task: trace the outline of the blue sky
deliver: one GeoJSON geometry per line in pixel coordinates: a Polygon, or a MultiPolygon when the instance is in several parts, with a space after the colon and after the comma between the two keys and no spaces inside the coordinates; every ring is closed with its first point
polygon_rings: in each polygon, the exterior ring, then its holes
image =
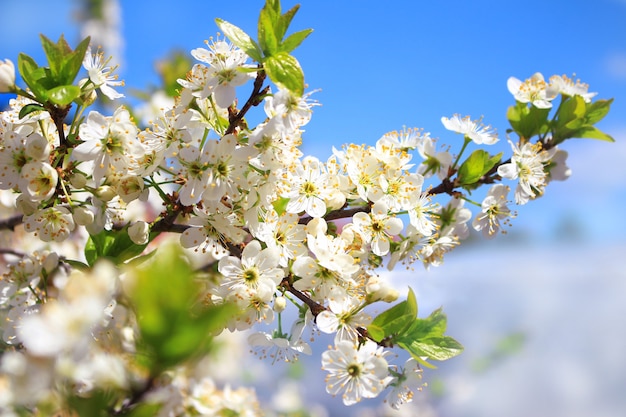
{"type": "MultiPolygon", "coordinates": [[[[479,117],[499,130],[502,140],[493,150],[509,150],[503,134],[507,127],[505,111],[514,102],[506,87],[506,79],[513,75],[523,80],[538,70],[547,77],[554,74],[576,75],[602,98],[616,98],[612,111],[599,126],[617,139],[615,144],[586,140],[570,141],[563,147],[570,152],[573,175],[567,182],[551,184],[542,199],[520,209],[515,224],[532,234],[550,237],[563,221],[575,222],[593,240],[622,240],[626,226],[616,220],[620,206],[626,203],[626,167],[621,161],[626,154],[626,15],[626,0],[571,0],[511,2],[482,0],[470,2],[458,0],[444,2],[304,0],[292,26],[294,30],[313,28],[314,32],[295,53],[303,68],[310,89],[322,89],[313,96],[323,105],[317,108],[304,136],[304,152],[325,158],[330,154],[331,147],[350,142],[373,144],[383,133],[405,127],[420,127],[458,151],[462,138],[444,130],[439,118],[457,113],[479,117]]],[[[236,2],[198,1],[176,6],[169,0],[148,1],[121,1],[122,27],[124,42],[120,73],[128,88],[145,88],[158,82],[153,63],[175,48],[186,51],[203,46],[203,41],[217,33],[214,17],[220,17],[255,35],[257,14],[264,1],[250,0],[236,2]]],[[[3,42],[0,48],[0,57],[16,60],[18,52],[24,51],[43,62],[37,35],[41,32],[54,39],[62,32],[75,45],[78,37],[76,14],[78,1],[54,1],[34,0],[29,2],[10,2],[4,6],[6,19],[0,29],[3,42]]],[[[297,3],[293,1],[283,1],[284,10],[297,3]]]]}

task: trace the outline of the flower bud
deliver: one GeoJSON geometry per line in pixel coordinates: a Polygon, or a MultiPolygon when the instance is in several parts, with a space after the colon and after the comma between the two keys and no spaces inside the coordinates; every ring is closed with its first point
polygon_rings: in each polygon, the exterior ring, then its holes
{"type": "Polygon", "coordinates": [[[50,152],[50,145],[47,139],[41,135],[35,133],[28,137],[25,149],[25,155],[35,160],[40,161],[47,160],[50,152]]]}
{"type": "Polygon", "coordinates": [[[135,175],[125,175],[120,179],[116,185],[116,190],[121,199],[126,203],[128,203],[138,198],[141,194],[144,188],[143,178],[139,177],[135,175]]]}
{"type": "Polygon", "coordinates": [[[149,242],[149,224],[143,221],[139,221],[135,223],[128,227],[128,234],[130,238],[135,244],[139,245],[143,245],[149,242]]]}
{"type": "Polygon", "coordinates": [[[13,62],[8,59],[3,60],[5,61],[0,60],[0,93],[4,93],[11,92],[15,90],[15,68],[13,62]]]}
{"type": "Polygon", "coordinates": [[[70,178],[70,183],[73,187],[77,189],[81,189],[85,187],[87,183],[87,178],[84,174],[80,173],[74,173],[70,178]]]}
{"type": "Polygon", "coordinates": [[[273,310],[277,313],[279,313],[285,310],[286,306],[286,298],[282,296],[276,296],[274,300],[273,310]]]}
{"type": "Polygon", "coordinates": [[[377,279],[371,278],[366,286],[367,298],[369,302],[381,301],[389,303],[396,301],[399,295],[397,291],[389,286],[385,283],[377,279]]]}
{"type": "Polygon", "coordinates": [[[95,194],[97,198],[104,202],[108,202],[112,200],[117,194],[115,190],[112,186],[107,185],[103,185],[96,190],[96,194],[95,194]]]}
{"type": "Polygon", "coordinates": [[[48,274],[50,273],[58,266],[59,262],[59,255],[55,252],[50,252],[46,254],[44,259],[42,265],[44,269],[48,274]]]}
{"type": "Polygon", "coordinates": [[[95,216],[93,212],[87,207],[80,206],[73,209],[73,218],[75,223],[82,226],[90,225],[94,222],[95,216]]]}
{"type": "Polygon", "coordinates": [[[32,201],[28,195],[24,194],[20,194],[16,200],[16,207],[18,211],[25,215],[31,215],[37,210],[38,206],[38,202],[32,201]]]}
{"type": "Polygon", "coordinates": [[[93,83],[89,82],[89,78],[86,78],[79,80],[78,85],[81,89],[81,96],[77,99],[78,103],[86,107],[89,106],[95,102],[97,98],[97,94],[94,87],[93,83]]]}

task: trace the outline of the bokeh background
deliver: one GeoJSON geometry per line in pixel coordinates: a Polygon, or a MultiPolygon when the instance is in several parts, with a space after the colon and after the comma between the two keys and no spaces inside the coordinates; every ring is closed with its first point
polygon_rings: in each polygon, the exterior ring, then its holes
{"type": "MultiPolygon", "coordinates": [[[[509,152],[505,138],[506,108],[514,102],[506,87],[507,77],[528,78],[535,72],[573,76],[589,84],[600,98],[615,98],[610,114],[598,126],[616,139],[615,143],[573,139],[564,144],[573,174],[567,182],[549,184],[545,196],[521,208],[508,234],[488,243],[478,238],[447,256],[444,266],[426,271],[419,267],[387,274],[394,283],[416,289],[421,315],[443,305],[449,317],[449,333],[465,345],[465,354],[424,375],[429,384],[413,405],[396,414],[371,403],[345,411],[338,400],[325,395],[319,356],[325,341],[316,346],[316,355],[295,367],[271,366],[251,357],[246,366],[223,370],[225,380],[236,376],[257,384],[269,403],[273,396],[263,386],[279,387],[274,406],[285,410],[303,405],[316,415],[411,415],[469,417],[477,416],[618,417],[626,413],[626,129],[626,0],[528,0],[524,2],[450,0],[445,2],[304,0],[293,24],[294,31],[311,27],[315,31],[295,53],[304,69],[309,90],[321,89],[312,96],[320,102],[304,135],[304,152],[325,159],[333,148],[349,142],[373,144],[383,133],[408,127],[420,127],[458,151],[462,138],[443,129],[439,118],[457,113],[483,119],[498,130],[502,141],[494,147],[509,152]],[[276,383],[277,376],[291,377],[292,383],[276,383]]],[[[256,21],[263,0],[218,1],[42,0],[1,0],[0,57],[15,61],[22,50],[40,62],[44,61],[38,37],[41,32],[53,40],[63,33],[72,46],[85,34],[98,34],[98,44],[115,57],[128,99],[134,103],[132,91],[147,91],[160,83],[155,64],[176,49],[187,53],[218,33],[213,18],[220,17],[255,35],[256,21]],[[85,4],[104,10],[100,20],[90,20],[85,4]]],[[[284,10],[297,3],[283,0],[284,10]]]]}

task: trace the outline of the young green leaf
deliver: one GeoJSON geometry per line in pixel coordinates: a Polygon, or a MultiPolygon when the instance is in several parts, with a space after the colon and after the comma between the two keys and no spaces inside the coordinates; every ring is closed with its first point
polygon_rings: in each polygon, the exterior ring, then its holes
{"type": "Polygon", "coordinates": [[[280,52],[275,55],[269,56],[264,63],[264,68],[267,74],[272,81],[279,86],[288,90],[298,96],[302,96],[304,89],[304,75],[299,63],[295,57],[284,52],[280,52]]]}
{"type": "Polygon", "coordinates": [[[443,336],[447,327],[447,318],[441,307],[431,313],[427,318],[421,319],[420,318],[416,319],[408,329],[402,336],[404,338],[409,338],[413,340],[443,336]]]}
{"type": "Polygon", "coordinates": [[[38,104],[30,103],[32,104],[27,104],[23,106],[19,113],[19,118],[21,119],[30,114],[34,112],[44,111],[45,109],[42,105],[38,104]]]}
{"type": "Polygon", "coordinates": [[[119,230],[104,230],[95,235],[91,235],[86,243],[84,252],[86,261],[91,267],[100,257],[106,257],[112,260],[115,264],[120,264],[141,254],[147,245],[136,245],[130,238],[126,228],[119,230]]]}
{"type": "Polygon", "coordinates": [[[534,106],[528,106],[523,103],[517,102],[516,105],[509,107],[507,113],[507,117],[513,129],[521,137],[528,139],[538,134],[547,132],[549,126],[547,121],[550,109],[541,109],[534,106]]]}
{"type": "Polygon", "coordinates": [[[379,342],[384,339],[391,336],[401,334],[414,322],[417,314],[417,303],[413,291],[409,287],[409,294],[406,300],[399,303],[377,316],[367,328],[369,334],[375,341],[379,342]]]}
{"type": "MultiPolygon", "coordinates": [[[[297,4],[283,14],[278,17],[275,27],[275,32],[278,39],[280,41],[283,39],[292,20],[295,15],[299,9],[300,5],[297,4]]],[[[277,12],[280,14],[280,7],[277,12]]]]}
{"type": "Polygon", "coordinates": [[[147,265],[133,269],[129,278],[128,295],[135,308],[141,339],[141,348],[150,360],[148,364],[153,375],[189,359],[196,354],[205,353],[210,347],[210,338],[219,330],[223,329],[228,319],[238,312],[236,308],[229,304],[208,307],[199,301],[201,285],[196,278],[191,266],[180,248],[175,245],[170,245],[158,249],[158,255],[147,265]]]}
{"type": "Polygon", "coordinates": [[[576,95],[577,96],[568,97],[563,101],[556,116],[556,127],[566,127],[570,129],[574,129],[579,127],[585,123],[584,117],[586,110],[585,100],[580,96],[576,95]]]}
{"type": "Polygon", "coordinates": [[[280,51],[289,53],[299,46],[304,40],[307,37],[313,32],[313,29],[304,29],[306,30],[299,31],[294,33],[289,36],[281,43],[280,47],[280,51]]]}
{"type": "Polygon", "coordinates": [[[55,43],[41,33],[40,37],[42,46],[46,55],[48,62],[48,66],[51,71],[52,79],[57,82],[60,81],[59,78],[65,55],[69,47],[62,34],[60,37],[58,43],[55,43]]]}
{"type": "Polygon", "coordinates": [[[463,350],[463,346],[457,341],[451,337],[447,336],[437,337],[421,340],[404,341],[398,342],[398,345],[409,352],[416,359],[425,357],[434,360],[443,361],[459,355],[463,350]]]}
{"type": "Polygon", "coordinates": [[[246,54],[259,63],[263,61],[263,52],[258,44],[240,28],[228,22],[218,18],[216,21],[217,25],[227,38],[235,45],[244,51],[246,54]]]}
{"type": "Polygon", "coordinates": [[[82,40],[74,51],[66,55],[60,72],[60,82],[67,84],[72,84],[81,69],[83,61],[90,43],[90,36],[82,40]]]}
{"type": "Polygon", "coordinates": [[[278,52],[278,48],[280,39],[276,36],[275,29],[275,23],[277,18],[271,8],[268,8],[266,2],[266,6],[261,10],[258,23],[258,38],[260,46],[264,53],[265,57],[269,57],[278,52]]]}
{"type": "Polygon", "coordinates": [[[23,53],[18,54],[18,69],[22,78],[26,84],[41,103],[45,103],[47,100],[46,88],[40,85],[40,81],[45,77],[45,71],[37,65],[34,59],[23,53]]]}
{"type": "Polygon", "coordinates": [[[492,156],[487,152],[481,149],[478,149],[471,154],[463,163],[460,167],[458,173],[458,182],[462,185],[468,185],[473,184],[479,180],[484,175],[492,169],[501,159],[502,153],[492,156]]]}
{"type": "Polygon", "coordinates": [[[73,85],[62,85],[51,89],[47,91],[47,94],[51,103],[61,106],[67,106],[74,100],[80,96],[81,92],[80,87],[73,85]]]}
{"type": "Polygon", "coordinates": [[[583,127],[575,131],[571,137],[578,138],[585,138],[596,139],[611,142],[615,142],[615,139],[611,136],[601,131],[594,126],[583,126],[583,127]]]}
{"type": "Polygon", "coordinates": [[[586,105],[585,118],[586,124],[592,125],[598,122],[604,118],[609,111],[612,103],[613,99],[607,100],[598,100],[592,103],[586,105]]]}

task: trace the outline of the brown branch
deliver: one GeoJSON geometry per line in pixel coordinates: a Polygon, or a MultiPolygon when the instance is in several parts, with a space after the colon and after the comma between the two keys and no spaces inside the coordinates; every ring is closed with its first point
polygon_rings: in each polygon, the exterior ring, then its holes
{"type": "Polygon", "coordinates": [[[292,294],[301,301],[307,305],[315,318],[320,313],[325,310],[327,310],[327,308],[313,300],[305,294],[293,287],[290,277],[285,277],[279,285],[284,289],[292,294]]]}
{"type": "Polygon", "coordinates": [[[0,230],[8,229],[9,230],[14,231],[15,227],[23,223],[23,215],[15,215],[15,216],[8,218],[0,220],[0,230]]]}
{"type": "Polygon", "coordinates": [[[259,105],[262,101],[263,97],[269,92],[269,86],[263,88],[263,84],[267,74],[262,69],[262,65],[259,64],[256,78],[254,82],[254,86],[249,98],[241,109],[236,113],[233,112],[229,117],[229,125],[225,133],[225,135],[233,133],[251,107],[259,105]]]}

